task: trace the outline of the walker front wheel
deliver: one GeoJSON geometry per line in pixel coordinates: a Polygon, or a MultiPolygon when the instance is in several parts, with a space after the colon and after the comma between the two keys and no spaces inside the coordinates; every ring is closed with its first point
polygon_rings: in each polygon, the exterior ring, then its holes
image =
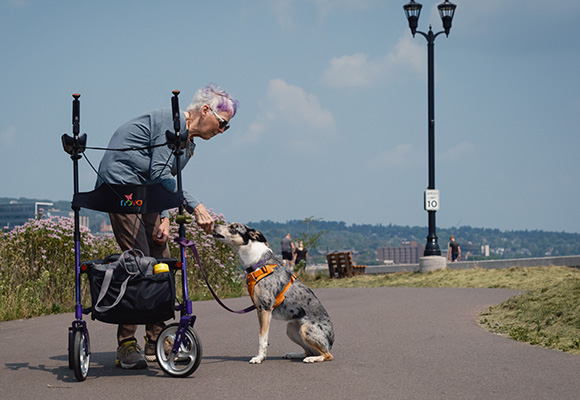
{"type": "Polygon", "coordinates": [[[186,377],[190,375],[199,367],[202,356],[202,346],[197,334],[192,327],[188,326],[185,331],[181,340],[181,344],[177,353],[173,353],[172,349],[175,341],[179,325],[175,323],[166,326],[160,334],[156,342],[156,356],[160,367],[169,375],[173,377],[186,377]]]}
{"type": "Polygon", "coordinates": [[[90,358],[90,343],[88,331],[84,330],[74,330],[72,333],[72,368],[74,371],[75,376],[78,381],[84,381],[88,374],[90,358]]]}

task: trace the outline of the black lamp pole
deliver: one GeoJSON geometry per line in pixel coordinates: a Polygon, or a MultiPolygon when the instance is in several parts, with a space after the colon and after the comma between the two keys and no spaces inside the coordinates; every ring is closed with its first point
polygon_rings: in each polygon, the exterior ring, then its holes
{"type": "MultiPolygon", "coordinates": [[[[435,190],[435,146],[434,142],[435,130],[434,84],[434,42],[437,36],[444,33],[448,36],[456,6],[447,0],[438,6],[439,11],[443,24],[444,31],[433,33],[430,25],[428,33],[417,31],[418,21],[422,5],[412,0],[403,7],[406,14],[413,37],[418,33],[426,38],[428,47],[428,164],[429,176],[428,189],[435,190]]],[[[428,210],[428,226],[429,230],[425,249],[424,256],[440,256],[441,254],[436,233],[436,210],[428,210]]]]}

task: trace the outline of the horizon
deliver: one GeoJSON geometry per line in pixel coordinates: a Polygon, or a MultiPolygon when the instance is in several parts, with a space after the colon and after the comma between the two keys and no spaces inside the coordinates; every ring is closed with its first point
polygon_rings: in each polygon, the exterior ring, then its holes
{"type": "MultiPolygon", "coordinates": [[[[437,231],[442,230],[448,231],[451,230],[458,230],[462,228],[489,230],[498,230],[501,232],[534,232],[557,233],[562,233],[575,235],[579,235],[580,232],[558,231],[551,231],[539,229],[502,229],[491,227],[482,227],[467,225],[458,225],[460,226],[449,227],[437,226],[437,231]]],[[[317,222],[328,223],[344,223],[347,227],[355,225],[362,226],[390,226],[416,228],[424,228],[427,233],[428,225],[418,225],[387,223],[377,222],[379,223],[359,223],[355,222],[349,223],[339,220],[319,220],[317,219],[311,223],[314,224],[317,222]]],[[[269,222],[279,224],[287,224],[295,222],[302,222],[309,217],[299,218],[283,221],[269,220],[261,220],[242,222],[247,225],[254,223],[262,223],[269,222]]],[[[34,199],[22,197],[18,198],[0,196],[0,199],[5,199],[24,200],[34,202],[48,202],[52,203],[61,202],[70,202],[73,200],[61,200],[39,199],[34,199]]],[[[97,211],[91,210],[96,213],[103,213],[97,211]]]]}

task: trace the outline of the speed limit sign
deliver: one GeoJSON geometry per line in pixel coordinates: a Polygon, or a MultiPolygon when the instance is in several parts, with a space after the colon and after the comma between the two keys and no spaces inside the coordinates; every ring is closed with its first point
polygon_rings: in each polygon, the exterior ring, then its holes
{"type": "Polygon", "coordinates": [[[439,190],[433,189],[427,189],[424,193],[424,207],[426,211],[437,211],[439,210],[440,202],[439,190]]]}

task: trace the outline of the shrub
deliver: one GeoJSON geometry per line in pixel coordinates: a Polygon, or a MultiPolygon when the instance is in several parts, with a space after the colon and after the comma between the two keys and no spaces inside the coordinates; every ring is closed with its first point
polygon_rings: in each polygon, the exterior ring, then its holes
{"type": "MultiPolygon", "coordinates": [[[[32,220],[7,232],[0,233],[0,320],[16,319],[74,310],[74,292],[74,220],[70,218],[56,217],[56,218],[32,220]]],[[[97,259],[114,252],[118,252],[118,248],[112,236],[96,236],[91,234],[87,228],[81,226],[81,251],[82,259],[97,259]]]]}
{"type": "MultiPolygon", "coordinates": [[[[75,302],[74,239],[74,219],[57,217],[52,219],[32,220],[7,232],[0,232],[0,321],[25,318],[56,313],[73,311],[75,302]]],[[[186,224],[186,237],[195,242],[206,275],[213,288],[222,297],[241,296],[244,291],[244,284],[232,250],[227,246],[206,234],[195,224],[186,224]]],[[[112,235],[98,236],[91,234],[87,227],[81,227],[81,261],[102,259],[111,254],[121,253],[112,235]]],[[[206,299],[211,297],[195,261],[191,251],[187,250],[188,279],[189,295],[193,300],[206,299]]],[[[172,224],[170,231],[170,250],[173,257],[180,259],[180,250],[178,245],[171,240],[177,236],[178,224],[172,224]]],[[[81,285],[83,306],[90,307],[90,297],[87,279],[81,279],[81,285]]],[[[209,211],[218,223],[223,223],[224,217],[209,211]]],[[[181,280],[177,279],[177,294],[181,293],[181,280]]],[[[172,211],[171,216],[175,219],[176,211],[172,211]]]]}

